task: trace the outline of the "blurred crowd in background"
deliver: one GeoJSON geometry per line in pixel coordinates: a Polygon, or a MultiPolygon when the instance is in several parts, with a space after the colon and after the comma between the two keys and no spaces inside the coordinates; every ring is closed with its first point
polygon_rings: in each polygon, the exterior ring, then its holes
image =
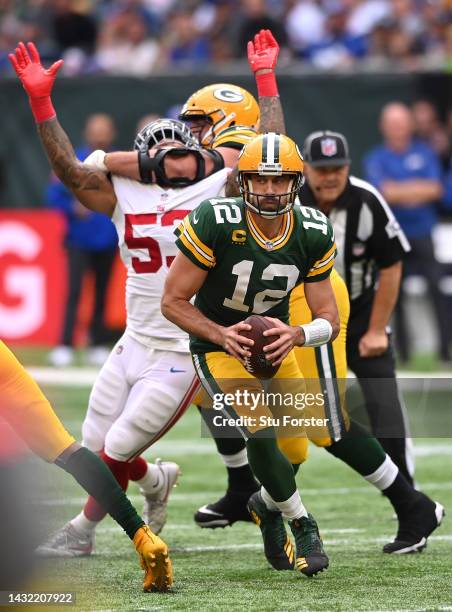
{"type": "Polygon", "coordinates": [[[261,28],[271,28],[282,48],[280,67],[296,65],[298,70],[422,70],[435,69],[452,71],[452,0],[124,0],[0,0],[0,74],[8,74],[12,71],[6,56],[19,40],[35,40],[45,62],[64,57],[66,75],[99,73],[144,76],[172,69],[199,69],[245,61],[246,42],[261,28]]]}

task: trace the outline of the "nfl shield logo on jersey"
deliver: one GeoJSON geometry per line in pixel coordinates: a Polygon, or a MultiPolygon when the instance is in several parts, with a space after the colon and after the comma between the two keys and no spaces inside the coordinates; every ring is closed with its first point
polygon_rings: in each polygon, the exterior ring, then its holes
{"type": "Polygon", "coordinates": [[[336,141],[332,138],[326,138],[321,140],[321,152],[324,156],[329,157],[336,155],[337,151],[337,146],[336,141]]]}

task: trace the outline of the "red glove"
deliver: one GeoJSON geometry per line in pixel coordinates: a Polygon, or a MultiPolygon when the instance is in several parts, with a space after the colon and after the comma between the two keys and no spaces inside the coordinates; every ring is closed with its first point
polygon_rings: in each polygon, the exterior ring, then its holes
{"type": "Polygon", "coordinates": [[[254,73],[259,70],[264,69],[274,70],[276,65],[279,52],[279,46],[272,34],[270,30],[261,30],[254,38],[254,43],[249,40],[247,47],[249,65],[254,73]]]}
{"type": "Polygon", "coordinates": [[[49,120],[57,115],[51,101],[50,96],[57,73],[63,63],[63,60],[56,61],[47,71],[42,65],[39,54],[33,42],[28,42],[28,50],[22,41],[15,50],[15,54],[9,54],[10,61],[15,71],[28,95],[31,108],[36,122],[38,123],[49,120]]]}
{"type": "Polygon", "coordinates": [[[248,60],[251,69],[255,74],[259,97],[272,96],[278,96],[278,91],[274,71],[276,65],[279,52],[279,46],[272,34],[270,30],[262,30],[254,36],[254,41],[249,41],[247,46],[248,60]],[[258,74],[260,70],[265,70],[265,72],[258,74]]]}

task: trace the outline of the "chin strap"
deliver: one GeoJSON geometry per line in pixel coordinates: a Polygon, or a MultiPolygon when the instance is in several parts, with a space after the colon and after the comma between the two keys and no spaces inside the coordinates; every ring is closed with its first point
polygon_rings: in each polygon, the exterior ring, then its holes
{"type": "MultiPolygon", "coordinates": [[[[148,151],[139,151],[138,155],[139,169],[141,181],[146,184],[156,183],[162,187],[179,188],[192,185],[206,178],[205,159],[201,151],[190,148],[175,148],[167,150],[162,149],[157,152],[154,157],[149,157],[148,151]],[[194,156],[197,164],[195,177],[191,179],[183,176],[169,178],[165,172],[164,161],[166,156],[169,155],[173,157],[184,157],[189,154],[194,156]]],[[[224,166],[224,160],[220,153],[214,150],[204,151],[213,162],[214,167],[212,171],[209,175],[221,170],[224,166]]]]}

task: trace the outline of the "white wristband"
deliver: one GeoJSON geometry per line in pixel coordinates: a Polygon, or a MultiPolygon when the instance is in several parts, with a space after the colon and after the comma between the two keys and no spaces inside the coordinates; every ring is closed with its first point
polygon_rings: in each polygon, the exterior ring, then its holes
{"type": "Polygon", "coordinates": [[[108,173],[108,169],[104,162],[106,154],[106,152],[102,150],[95,150],[84,160],[83,164],[86,165],[92,166],[99,170],[103,172],[108,173]]]}
{"type": "Polygon", "coordinates": [[[321,318],[316,318],[310,323],[300,326],[303,330],[305,337],[305,342],[303,346],[310,347],[315,347],[323,345],[329,341],[333,332],[331,324],[328,320],[321,318]]]}

